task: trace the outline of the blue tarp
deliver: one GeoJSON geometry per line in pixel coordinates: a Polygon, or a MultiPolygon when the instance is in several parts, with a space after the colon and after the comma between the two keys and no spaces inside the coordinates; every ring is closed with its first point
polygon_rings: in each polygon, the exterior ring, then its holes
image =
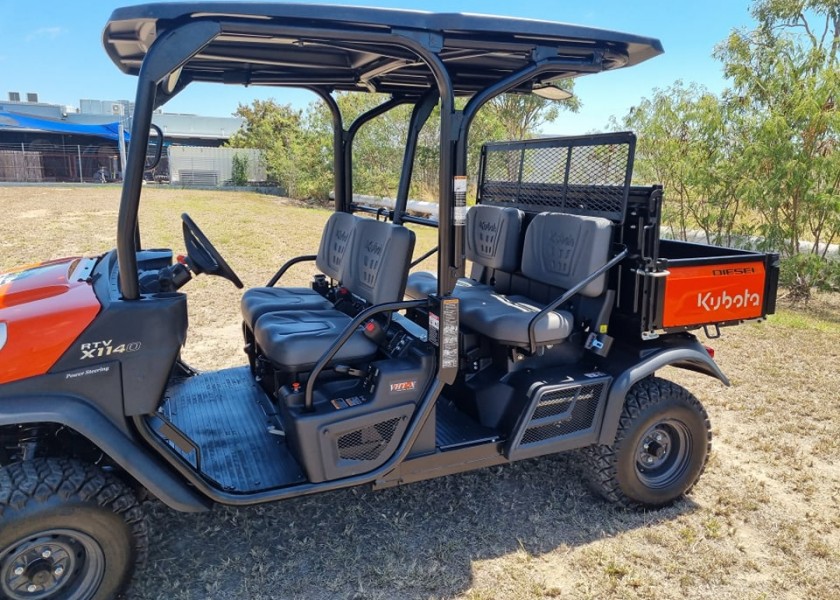
{"type": "MultiPolygon", "coordinates": [[[[64,121],[59,121],[28,115],[0,110],[0,130],[28,129],[55,133],[94,136],[116,141],[119,137],[118,122],[103,124],[81,124],[64,121]]],[[[130,137],[127,130],[124,135],[127,142],[130,137]]]]}

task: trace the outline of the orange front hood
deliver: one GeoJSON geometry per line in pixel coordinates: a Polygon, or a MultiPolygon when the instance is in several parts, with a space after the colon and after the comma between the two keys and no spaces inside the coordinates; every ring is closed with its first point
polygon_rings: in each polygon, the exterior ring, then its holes
{"type": "Polygon", "coordinates": [[[46,373],[90,324],[99,312],[100,305],[88,280],[96,259],[86,258],[68,258],[28,266],[0,275],[0,384],[46,373]]]}

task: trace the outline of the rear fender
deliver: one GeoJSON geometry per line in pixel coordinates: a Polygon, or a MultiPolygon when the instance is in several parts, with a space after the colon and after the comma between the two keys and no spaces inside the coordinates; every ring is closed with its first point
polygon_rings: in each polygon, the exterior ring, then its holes
{"type": "Polygon", "coordinates": [[[29,396],[3,397],[0,415],[0,426],[43,423],[55,423],[71,428],[94,444],[156,497],[173,509],[184,512],[201,512],[210,509],[210,501],[199,495],[184,481],[178,478],[150,449],[133,439],[86,403],[73,396],[48,395],[36,397],[29,396]]]}
{"type": "Polygon", "coordinates": [[[648,355],[641,361],[619,374],[615,379],[609,393],[604,417],[598,443],[608,445],[614,442],[626,394],[635,383],[664,367],[671,366],[696,371],[714,377],[728,387],[731,383],[702,345],[697,340],[691,340],[678,347],[671,346],[648,355]]]}

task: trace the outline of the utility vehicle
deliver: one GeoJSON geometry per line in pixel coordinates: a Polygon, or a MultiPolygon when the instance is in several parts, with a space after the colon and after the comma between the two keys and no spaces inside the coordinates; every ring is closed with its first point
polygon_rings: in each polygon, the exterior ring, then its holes
{"type": "Polygon", "coordinates": [[[484,103],[503,92],[563,96],[555,80],[635,65],[663,52],[657,39],[548,22],[484,16],[290,4],[148,4],[115,10],[103,33],[104,49],[120,69],[139,78],[117,228],[117,248],[98,256],[56,260],[0,274],[0,596],[13,599],[106,598],[117,595],[148,551],[146,521],[138,498],[149,494],[178,511],[206,511],[215,504],[248,505],[366,484],[381,488],[576,449],[595,491],[624,507],[654,508],[673,502],[694,486],[707,461],[711,431],[706,413],[693,394],[655,375],[667,365],[699,371],[728,384],[711,353],[690,331],[760,319],[775,310],[777,256],[659,239],[662,188],[632,185],[635,137],[630,133],[490,143],[483,146],[475,206],[466,209],[466,150],[471,121],[484,103]],[[245,352],[242,367],[199,373],[179,359],[188,328],[186,283],[199,274],[217,275],[243,287],[234,271],[189,216],[183,215],[184,258],[143,243],[137,221],[153,111],[193,82],[302,87],[320,95],[333,117],[335,211],[326,223],[317,254],[290,258],[264,287],[245,290],[242,305],[245,352]],[[353,138],[366,122],[403,103],[414,106],[394,210],[372,209],[354,201],[352,172],[353,138]],[[418,135],[436,106],[440,108],[439,219],[421,218],[406,208],[418,135]],[[437,273],[411,273],[415,235],[409,224],[438,227],[437,273]],[[392,98],[346,126],[334,97],[335,91],[387,93],[392,98]],[[282,287],[282,279],[290,265],[314,261],[310,288],[282,287]]]}

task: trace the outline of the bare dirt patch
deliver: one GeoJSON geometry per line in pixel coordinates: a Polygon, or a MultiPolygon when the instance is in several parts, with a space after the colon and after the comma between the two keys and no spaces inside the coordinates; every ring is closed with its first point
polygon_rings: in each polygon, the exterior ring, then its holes
{"type": "MultiPolygon", "coordinates": [[[[138,575],[128,597],[136,599],[401,598],[463,598],[471,600],[542,598],[840,598],[840,298],[820,295],[807,307],[783,307],[768,322],[727,329],[713,342],[720,365],[734,382],[730,389],[697,374],[672,370],[660,372],[694,392],[709,410],[715,435],[710,466],[689,499],[655,513],[624,513],[592,497],[581,484],[573,456],[558,456],[429,481],[383,492],[355,489],[245,509],[220,508],[206,515],[183,515],[151,503],[153,535],[150,563],[138,575]]],[[[327,212],[267,196],[149,188],[145,190],[140,224],[146,244],[182,251],[179,214],[187,210],[238,272],[247,286],[261,285],[287,257],[314,251],[327,212]]],[[[26,263],[69,255],[102,252],[114,245],[119,189],[106,186],[58,189],[0,187],[0,271],[26,263]]],[[[201,278],[188,284],[191,327],[185,358],[202,369],[242,364],[238,303],[241,293],[219,278],[201,278]]],[[[433,232],[419,229],[418,254],[434,245],[433,232]]],[[[290,273],[289,284],[305,284],[310,273],[304,265],[290,273]]]]}

